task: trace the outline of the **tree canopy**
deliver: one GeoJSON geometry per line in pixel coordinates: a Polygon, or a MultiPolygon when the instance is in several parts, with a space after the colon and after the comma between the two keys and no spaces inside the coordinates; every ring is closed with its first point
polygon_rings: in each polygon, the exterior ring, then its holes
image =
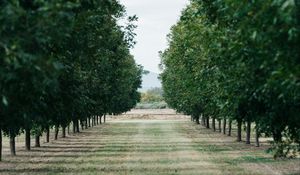
{"type": "Polygon", "coordinates": [[[193,116],[199,121],[200,116],[207,119],[211,118],[219,120],[223,119],[237,122],[240,129],[242,121],[247,123],[247,129],[251,129],[251,123],[255,123],[258,134],[265,134],[274,138],[274,147],[277,148],[274,155],[279,157],[289,155],[291,151],[300,151],[300,84],[299,80],[300,74],[300,61],[299,57],[300,43],[300,1],[296,0],[237,1],[229,0],[220,1],[216,0],[192,0],[189,6],[183,11],[180,19],[177,24],[173,26],[171,32],[168,37],[170,46],[161,54],[162,79],[165,99],[169,105],[179,111],[193,116]]]}
{"type": "Polygon", "coordinates": [[[0,129],[12,139],[24,130],[33,131],[37,134],[52,126],[61,126],[65,128],[71,121],[86,120],[92,116],[101,116],[107,114],[118,114],[133,108],[139,100],[140,94],[136,91],[141,85],[142,66],[136,64],[129,50],[135,45],[134,21],[138,19],[134,16],[128,18],[128,25],[122,26],[116,22],[121,18],[126,18],[125,8],[116,0],[81,0],[75,1],[55,0],[51,1],[35,0],[1,0],[0,5],[0,116],[0,129]]]}

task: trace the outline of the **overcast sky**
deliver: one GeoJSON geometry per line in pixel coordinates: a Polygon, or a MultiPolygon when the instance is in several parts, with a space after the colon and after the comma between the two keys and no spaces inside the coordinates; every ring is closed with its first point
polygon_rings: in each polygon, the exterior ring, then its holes
{"type": "Polygon", "coordinates": [[[176,23],[180,16],[182,10],[188,2],[188,0],[120,0],[121,3],[126,6],[128,16],[136,14],[139,19],[137,23],[138,27],[136,30],[137,36],[136,38],[137,44],[133,50],[131,51],[135,58],[138,64],[142,64],[144,66],[145,70],[149,70],[156,73],[160,73],[159,72],[158,64],[160,63],[158,52],[163,50],[167,47],[167,43],[166,36],[170,31],[170,27],[176,23]]]}

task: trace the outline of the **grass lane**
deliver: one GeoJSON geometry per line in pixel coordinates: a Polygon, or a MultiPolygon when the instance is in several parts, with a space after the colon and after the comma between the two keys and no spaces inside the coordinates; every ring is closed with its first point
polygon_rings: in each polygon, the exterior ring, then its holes
{"type": "Polygon", "coordinates": [[[273,160],[271,155],[265,153],[265,147],[257,148],[239,143],[234,142],[234,138],[225,136],[200,127],[184,120],[177,121],[165,120],[136,120],[120,121],[116,120],[100,126],[86,130],[79,134],[69,136],[65,139],[60,139],[48,144],[42,144],[42,148],[35,148],[30,152],[24,151],[23,145],[18,145],[18,157],[12,157],[8,156],[8,150],[6,145],[4,156],[4,160],[0,165],[0,174],[134,174],[203,174],[207,175],[212,174],[295,174],[300,173],[300,160],[273,160]]]}

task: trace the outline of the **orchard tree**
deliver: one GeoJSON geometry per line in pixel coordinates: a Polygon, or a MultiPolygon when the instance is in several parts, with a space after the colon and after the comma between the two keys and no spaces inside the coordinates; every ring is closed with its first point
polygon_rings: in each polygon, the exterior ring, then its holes
{"type": "Polygon", "coordinates": [[[256,145],[259,146],[259,136],[263,133],[274,138],[275,157],[287,156],[292,152],[299,151],[300,146],[299,137],[299,80],[299,1],[271,0],[263,1],[237,2],[229,0],[221,1],[214,0],[210,1],[203,1],[191,0],[191,4],[184,10],[179,22],[173,27],[169,39],[169,47],[162,54],[162,78],[165,97],[170,106],[195,117],[195,111],[199,112],[206,127],[210,127],[209,118],[213,117],[213,129],[215,130],[215,119],[219,120],[219,131],[221,131],[221,120],[223,120],[223,133],[226,133],[228,122],[228,135],[231,135],[231,125],[234,120],[238,126],[237,140],[241,141],[242,124],[246,124],[246,143],[250,145],[251,123],[255,123],[256,133],[256,145]]]}
{"type": "MultiPolygon", "coordinates": [[[[73,123],[74,131],[79,132],[79,120],[82,124],[91,118],[95,120],[95,116],[101,116],[107,113],[119,113],[124,112],[135,106],[140,96],[136,89],[140,88],[142,67],[138,66],[128,50],[134,45],[134,33],[136,17],[129,17],[129,23],[125,26],[118,25],[117,20],[125,16],[124,7],[117,1],[98,1],[94,0],[66,1],[59,0],[49,1],[5,0],[0,2],[0,21],[1,25],[0,34],[1,38],[0,45],[0,121],[0,135],[4,134],[10,137],[11,153],[15,156],[15,137],[25,130],[26,149],[30,151],[30,136],[35,135],[37,148],[40,144],[40,137],[45,130],[48,137],[45,141],[49,142],[50,127],[55,126],[55,139],[58,138],[59,127],[62,127],[62,137],[66,137],[66,127],[73,123]]],[[[0,137],[0,143],[2,143],[2,137],[0,137]]]]}

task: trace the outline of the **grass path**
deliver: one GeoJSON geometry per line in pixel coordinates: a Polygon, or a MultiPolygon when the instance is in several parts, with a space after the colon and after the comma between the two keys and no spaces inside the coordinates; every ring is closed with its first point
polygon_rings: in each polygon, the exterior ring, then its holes
{"type": "Polygon", "coordinates": [[[232,137],[227,137],[195,125],[188,121],[181,120],[114,120],[106,124],[86,130],[79,134],[47,144],[42,144],[42,148],[35,148],[30,152],[26,152],[20,144],[18,148],[17,157],[9,157],[7,148],[5,149],[4,160],[0,165],[0,174],[112,174],[200,174],[271,174],[300,174],[300,160],[283,160],[275,161],[271,158],[272,156],[264,152],[264,147],[259,149],[252,146],[247,146],[242,143],[236,143],[232,137]]]}

